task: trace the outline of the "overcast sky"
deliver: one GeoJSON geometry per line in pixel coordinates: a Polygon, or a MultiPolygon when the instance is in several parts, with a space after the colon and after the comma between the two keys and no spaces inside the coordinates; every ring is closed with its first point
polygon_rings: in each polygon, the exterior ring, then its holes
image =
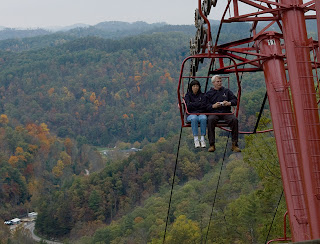
{"type": "MultiPolygon", "coordinates": [[[[85,24],[94,25],[100,22],[109,21],[123,21],[127,22],[144,21],[148,23],[165,22],[169,24],[194,24],[194,12],[198,5],[198,0],[1,0],[0,11],[0,26],[15,28],[29,28],[59,26],[66,26],[80,23],[85,24]]],[[[218,0],[216,7],[212,9],[210,14],[209,19],[213,19],[220,20],[226,6],[228,0],[218,0]]],[[[248,5],[239,2],[239,7],[242,14],[248,10],[248,5]]],[[[304,3],[309,0],[303,0],[304,3]]]]}
{"type": "MultiPolygon", "coordinates": [[[[123,21],[127,22],[144,21],[148,23],[165,22],[169,24],[194,24],[194,11],[198,5],[198,0],[1,0],[0,11],[0,26],[15,28],[27,28],[71,25],[80,23],[94,25],[100,22],[109,21],[123,21]]],[[[219,5],[225,5],[226,0],[220,0],[216,9],[214,10],[218,10],[219,5]]],[[[209,19],[217,19],[222,18],[210,14],[209,19]]]]}

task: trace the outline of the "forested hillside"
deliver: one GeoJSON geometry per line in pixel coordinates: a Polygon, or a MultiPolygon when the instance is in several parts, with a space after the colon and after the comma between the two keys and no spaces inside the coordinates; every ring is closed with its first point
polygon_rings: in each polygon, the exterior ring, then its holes
{"type": "MultiPolygon", "coordinates": [[[[39,49],[44,47],[61,45],[67,41],[83,37],[93,36],[110,39],[118,39],[130,36],[134,36],[158,29],[160,27],[165,26],[172,31],[171,26],[161,23],[150,24],[140,21],[132,23],[129,23],[117,21],[111,21],[107,22],[102,22],[92,26],[85,26],[67,27],[49,31],[42,29],[28,29],[24,30],[5,28],[0,31],[0,49],[8,51],[21,51],[33,49],[39,49]]],[[[188,29],[193,31],[192,26],[187,26],[188,29]]],[[[174,31],[176,31],[178,27],[173,27],[174,31]]]]}
{"type": "MultiPolygon", "coordinates": [[[[82,37],[64,33],[60,33],[17,40],[4,40],[0,42],[0,132],[2,140],[0,147],[0,220],[25,214],[30,208],[39,212],[36,228],[38,233],[44,236],[64,239],[66,243],[162,243],[170,187],[176,157],[180,123],[176,94],[177,84],[182,60],[189,55],[189,43],[193,26],[160,26],[149,29],[143,34],[115,39],[102,38],[104,32],[92,32],[92,36],[82,37]],[[141,146],[142,150],[123,160],[102,158],[93,146],[114,147],[122,142],[141,146]]],[[[208,238],[211,243],[263,243],[282,190],[273,136],[269,134],[262,136],[241,137],[241,146],[246,147],[242,154],[234,155],[227,149],[213,220],[208,238]]],[[[218,130],[217,150],[214,154],[193,149],[191,129],[184,129],[182,138],[173,204],[169,218],[168,243],[199,243],[204,240],[228,133],[218,130]]],[[[240,126],[242,130],[252,130],[265,92],[263,74],[242,74],[242,88],[240,126]]],[[[234,26],[226,26],[221,36],[221,42],[244,37],[249,30],[248,25],[239,24],[234,26]]],[[[282,198],[275,225],[270,233],[274,236],[280,236],[282,220],[285,204],[282,198]]],[[[267,105],[261,127],[271,127],[267,105]]],[[[0,234],[0,242],[9,238],[0,234]]]]}
{"type": "Polygon", "coordinates": [[[0,53],[1,59],[0,78],[1,112],[23,124],[32,121],[46,122],[51,130],[61,137],[75,137],[79,135],[86,137],[89,143],[97,145],[107,145],[118,140],[135,141],[141,141],[145,138],[150,141],[154,141],[177,128],[176,98],[172,92],[177,86],[174,78],[178,76],[178,65],[180,61],[187,52],[185,36],[179,33],[157,34],[127,38],[120,41],[106,40],[93,37],[84,38],[69,42],[58,47],[18,53],[4,52],[0,53]],[[171,120],[168,124],[162,122],[171,120]]]}
{"type": "MultiPolygon", "coordinates": [[[[125,38],[120,40],[103,39],[96,37],[89,37],[66,41],[62,41],[58,46],[22,52],[0,52],[0,111],[20,123],[24,124],[30,121],[45,122],[51,130],[61,137],[71,137],[84,136],[92,145],[111,145],[118,141],[140,142],[144,140],[155,142],[161,137],[177,131],[178,118],[175,93],[181,60],[188,55],[188,36],[180,32],[158,33],[151,34],[125,38]]],[[[258,79],[252,84],[251,76],[244,77],[243,84],[244,88],[258,88],[263,86],[262,76],[257,75],[258,79]]],[[[259,103],[255,109],[250,108],[249,111],[259,111],[259,103]]],[[[224,34],[222,40],[226,39],[228,35],[224,34]]],[[[236,35],[234,28],[229,29],[236,35]]],[[[58,36],[52,35],[53,40],[58,36]]],[[[244,90],[244,95],[249,90],[244,90]]]]}
{"type": "Polygon", "coordinates": [[[100,154],[80,140],[76,141],[69,138],[61,139],[50,133],[49,129],[45,123],[38,124],[32,123],[28,123],[24,126],[21,125],[13,126],[14,122],[3,113],[0,118],[0,132],[1,142],[0,149],[1,153],[0,162],[0,213],[1,219],[10,219],[11,216],[20,216],[25,214],[28,209],[34,209],[38,200],[42,194],[48,194],[48,190],[58,187],[67,179],[74,175],[84,174],[86,169],[93,172],[105,167],[100,154]]]}
{"type": "MultiPolygon", "coordinates": [[[[285,211],[285,200],[281,200],[275,223],[270,227],[274,213],[281,195],[282,187],[277,159],[273,154],[275,150],[275,144],[272,135],[255,135],[247,138],[247,146],[243,153],[244,159],[240,155],[227,153],[221,175],[220,186],[216,196],[215,193],[223,157],[223,151],[227,138],[221,136],[217,138],[217,145],[218,151],[213,155],[204,151],[193,150],[191,137],[189,131],[184,133],[181,148],[171,211],[169,217],[169,225],[166,243],[200,243],[205,240],[212,204],[216,197],[215,208],[208,237],[208,243],[264,243],[271,228],[271,236],[282,236],[282,217],[285,211]]],[[[123,161],[111,162],[102,172],[93,174],[87,177],[74,177],[67,187],[60,188],[52,195],[45,195],[39,208],[40,214],[36,224],[37,228],[42,234],[54,237],[68,237],[71,243],[162,243],[168,207],[169,192],[175,160],[176,147],[175,143],[179,140],[177,135],[167,139],[162,138],[156,143],[145,146],[143,150],[123,161]]]]}

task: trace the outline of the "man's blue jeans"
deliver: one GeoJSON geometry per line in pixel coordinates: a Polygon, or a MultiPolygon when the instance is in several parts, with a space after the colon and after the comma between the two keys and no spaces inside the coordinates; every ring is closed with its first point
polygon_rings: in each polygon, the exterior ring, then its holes
{"type": "Polygon", "coordinates": [[[192,123],[191,124],[191,125],[193,136],[198,136],[198,125],[200,122],[200,128],[201,136],[205,136],[206,134],[207,120],[207,116],[205,115],[190,115],[187,117],[187,121],[192,123]]]}

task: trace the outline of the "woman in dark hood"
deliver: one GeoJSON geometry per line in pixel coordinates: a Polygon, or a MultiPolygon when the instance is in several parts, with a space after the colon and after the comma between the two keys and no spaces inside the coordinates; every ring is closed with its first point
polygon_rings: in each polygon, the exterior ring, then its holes
{"type": "Polygon", "coordinates": [[[192,131],[194,138],[194,143],[196,148],[200,147],[205,148],[206,146],[205,139],[207,123],[207,116],[203,114],[197,115],[199,113],[204,113],[206,110],[206,98],[205,94],[201,92],[201,87],[199,81],[195,80],[193,80],[189,85],[188,91],[185,96],[185,100],[187,107],[188,112],[189,114],[187,118],[187,121],[192,123],[191,124],[192,131]],[[200,129],[201,137],[199,142],[198,133],[198,124],[200,124],[200,129]]]}

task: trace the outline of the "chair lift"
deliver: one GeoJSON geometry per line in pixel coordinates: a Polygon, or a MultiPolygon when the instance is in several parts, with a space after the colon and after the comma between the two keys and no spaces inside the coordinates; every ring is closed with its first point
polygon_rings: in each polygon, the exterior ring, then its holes
{"type": "MultiPolygon", "coordinates": [[[[228,56],[221,55],[217,55],[210,53],[212,54],[201,54],[190,56],[183,61],[181,68],[178,87],[177,92],[181,119],[182,127],[191,127],[191,124],[186,120],[187,116],[192,114],[195,115],[205,114],[206,115],[215,115],[234,114],[238,118],[240,104],[241,90],[241,82],[240,82],[236,63],[234,59],[228,56]],[[233,109],[232,113],[189,113],[184,99],[185,94],[191,80],[196,79],[201,80],[205,79],[205,91],[206,93],[209,81],[213,75],[219,74],[223,79],[228,81],[228,89],[230,86],[230,77],[223,74],[234,73],[238,89],[237,93],[237,106],[233,109]],[[199,62],[204,63],[205,61],[209,61],[207,73],[205,76],[196,76],[198,69],[199,62]],[[192,61],[191,62],[189,75],[184,75],[185,71],[185,65],[188,60],[192,61]],[[225,60],[230,61],[231,65],[225,66],[225,60]],[[184,83],[185,79],[188,81],[186,88],[184,83]]],[[[222,128],[228,126],[224,120],[220,120],[216,126],[222,128]]],[[[200,70],[199,73],[204,72],[204,70],[200,70]]]]}

